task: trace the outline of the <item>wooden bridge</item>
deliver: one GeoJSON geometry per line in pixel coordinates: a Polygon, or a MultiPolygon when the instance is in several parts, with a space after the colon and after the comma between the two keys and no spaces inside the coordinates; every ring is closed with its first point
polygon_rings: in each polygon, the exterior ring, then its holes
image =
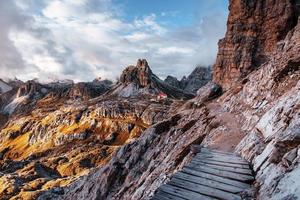
{"type": "Polygon", "coordinates": [[[189,164],[185,166],[182,170],[174,174],[171,179],[167,184],[161,186],[156,192],[152,200],[210,200],[215,199],[234,200],[238,200],[242,199],[241,194],[244,191],[250,189],[251,183],[255,180],[249,163],[247,161],[236,154],[212,150],[205,148],[201,148],[189,164]]]}

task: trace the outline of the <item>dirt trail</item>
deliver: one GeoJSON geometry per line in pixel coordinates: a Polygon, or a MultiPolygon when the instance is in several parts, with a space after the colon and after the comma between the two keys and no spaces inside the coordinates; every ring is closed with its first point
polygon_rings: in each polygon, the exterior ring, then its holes
{"type": "Polygon", "coordinates": [[[241,129],[240,120],[237,116],[232,113],[229,112],[224,110],[220,104],[214,102],[207,105],[210,111],[210,115],[215,117],[212,122],[210,127],[211,129],[210,134],[206,139],[203,144],[210,143],[209,147],[220,150],[229,152],[233,152],[235,148],[245,135],[241,129]]]}

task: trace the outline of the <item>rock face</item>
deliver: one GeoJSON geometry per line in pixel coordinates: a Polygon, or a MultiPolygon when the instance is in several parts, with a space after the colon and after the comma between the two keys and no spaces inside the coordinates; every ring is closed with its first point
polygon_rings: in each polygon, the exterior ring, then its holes
{"type": "Polygon", "coordinates": [[[196,94],[197,90],[203,86],[207,83],[212,80],[212,72],[210,67],[196,67],[193,71],[186,79],[185,75],[180,81],[176,78],[171,76],[167,76],[167,77],[164,81],[170,85],[183,90],[183,91],[187,93],[191,93],[196,94]]]}
{"type": "Polygon", "coordinates": [[[160,93],[164,93],[169,97],[179,99],[189,99],[194,97],[193,93],[185,92],[183,90],[170,85],[159,79],[156,75],[152,73],[147,61],[144,59],[138,59],[136,66],[130,66],[126,68],[123,72],[120,77],[119,83],[115,86],[112,89],[109,93],[111,95],[116,95],[120,97],[124,97],[151,96],[155,96],[160,93]]]}
{"type": "Polygon", "coordinates": [[[280,40],[284,39],[287,34],[297,23],[298,14],[297,1],[285,0],[268,0],[264,1],[258,0],[231,0],[229,8],[230,12],[227,24],[227,31],[224,39],[219,41],[219,50],[213,73],[215,82],[221,84],[224,89],[227,89],[238,81],[244,78],[251,72],[257,68],[263,63],[269,60],[271,53],[276,49],[276,45],[280,40]]]}
{"type": "MultiPolygon", "coordinates": [[[[29,81],[19,86],[18,91],[16,95],[17,98],[24,96],[32,97],[34,96],[41,91],[42,87],[43,86],[35,81],[29,81]]],[[[47,92],[44,89],[45,93],[47,92]]]]}
{"type": "Polygon", "coordinates": [[[120,82],[125,84],[129,84],[133,82],[137,84],[140,87],[144,87],[148,86],[151,82],[151,78],[153,75],[153,74],[149,66],[147,61],[144,59],[139,59],[137,62],[136,66],[130,66],[126,68],[123,72],[120,77],[120,82]]]}
{"type": "Polygon", "coordinates": [[[97,97],[103,94],[108,91],[111,87],[113,82],[105,80],[103,81],[96,81],[88,83],[78,83],[71,85],[73,86],[69,89],[68,96],[71,98],[81,98],[85,100],[86,100],[97,97]]]}
{"type": "Polygon", "coordinates": [[[234,93],[231,91],[222,101],[229,110],[240,116],[243,130],[248,133],[237,147],[236,150],[253,163],[259,188],[258,199],[300,199],[299,186],[299,180],[295,181],[295,177],[299,175],[299,168],[300,156],[299,152],[300,144],[299,135],[300,131],[299,127],[300,99],[300,58],[299,54],[300,48],[300,22],[279,45],[277,50],[273,54],[271,60],[263,65],[256,71],[247,77],[248,81],[234,93]]]}

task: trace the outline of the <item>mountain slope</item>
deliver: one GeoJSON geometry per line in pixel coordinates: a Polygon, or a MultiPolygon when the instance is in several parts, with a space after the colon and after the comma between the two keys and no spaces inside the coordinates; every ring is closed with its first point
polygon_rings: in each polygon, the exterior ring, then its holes
{"type": "Polygon", "coordinates": [[[0,80],[0,94],[8,92],[8,91],[12,90],[12,85],[11,87],[8,83],[4,82],[1,78],[0,80]]]}

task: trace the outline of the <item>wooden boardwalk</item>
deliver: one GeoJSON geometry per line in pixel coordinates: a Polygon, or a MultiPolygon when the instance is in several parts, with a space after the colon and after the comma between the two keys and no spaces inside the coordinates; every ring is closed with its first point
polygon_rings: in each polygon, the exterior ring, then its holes
{"type": "Polygon", "coordinates": [[[254,178],[251,168],[248,162],[236,154],[201,148],[199,154],[198,152],[191,162],[180,171],[174,174],[171,179],[167,184],[161,186],[156,192],[152,200],[210,200],[215,199],[234,200],[238,200],[242,199],[240,193],[250,188],[254,178]]]}

